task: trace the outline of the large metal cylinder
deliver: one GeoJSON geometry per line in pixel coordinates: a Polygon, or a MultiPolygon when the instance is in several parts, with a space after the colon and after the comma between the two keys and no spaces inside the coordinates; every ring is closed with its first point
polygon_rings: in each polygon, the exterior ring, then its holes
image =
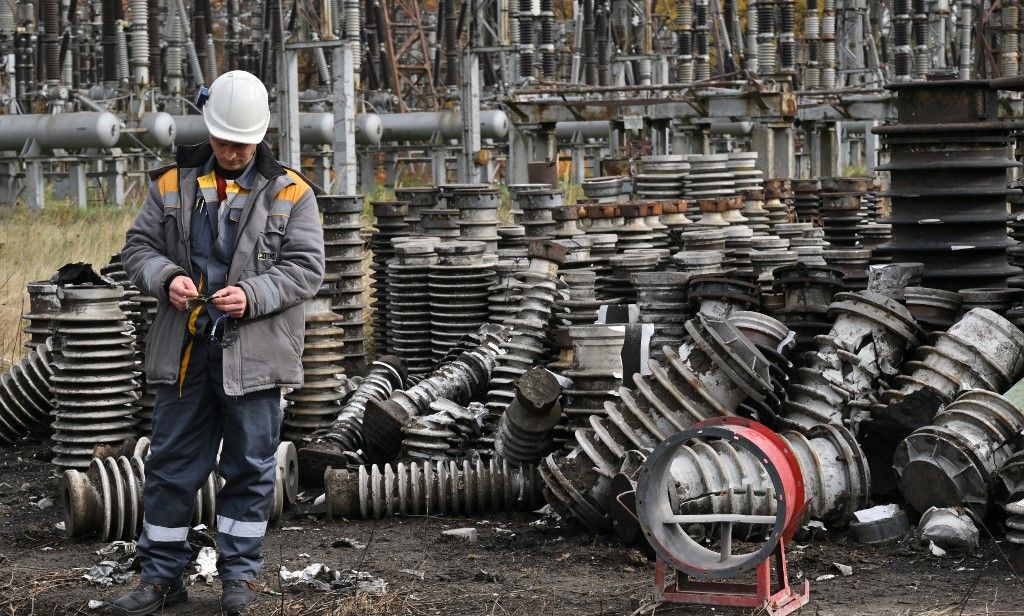
{"type": "MultiPolygon", "coordinates": [[[[299,114],[300,142],[304,145],[333,145],[334,115],[328,112],[304,112],[299,114]]],[[[209,135],[203,117],[199,115],[178,115],[173,117],[176,127],[176,142],[180,144],[194,144],[207,140],[209,135]]],[[[358,145],[377,145],[382,141],[383,129],[380,116],[373,114],[357,114],[355,124],[355,134],[358,145]]],[[[276,115],[271,116],[269,132],[274,133],[278,130],[278,119],[276,115]]]]}
{"type": "Polygon", "coordinates": [[[63,149],[108,148],[117,144],[121,134],[122,122],[117,116],[109,112],[75,112],[56,115],[38,114],[14,115],[0,115],[0,150],[20,150],[29,140],[34,139],[42,149],[63,149]]]}
{"type": "MultiPolygon", "coordinates": [[[[437,135],[445,139],[457,139],[462,137],[462,128],[461,113],[454,111],[442,111],[440,112],[413,112],[379,115],[383,128],[383,141],[427,141],[437,135]]],[[[509,133],[509,121],[506,114],[499,110],[480,111],[481,138],[504,138],[509,133]]]]}

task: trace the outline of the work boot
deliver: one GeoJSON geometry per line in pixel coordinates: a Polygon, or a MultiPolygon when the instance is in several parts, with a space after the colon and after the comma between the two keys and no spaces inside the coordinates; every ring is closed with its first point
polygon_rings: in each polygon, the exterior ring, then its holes
{"type": "Polygon", "coordinates": [[[255,584],[251,581],[239,580],[226,580],[222,582],[222,589],[221,606],[228,616],[236,616],[242,613],[256,598],[255,584]]]}
{"type": "Polygon", "coordinates": [[[143,616],[154,613],[166,607],[170,607],[186,601],[188,597],[188,592],[182,580],[178,579],[173,585],[160,585],[142,580],[136,589],[113,602],[114,614],[118,616],[143,616]]]}

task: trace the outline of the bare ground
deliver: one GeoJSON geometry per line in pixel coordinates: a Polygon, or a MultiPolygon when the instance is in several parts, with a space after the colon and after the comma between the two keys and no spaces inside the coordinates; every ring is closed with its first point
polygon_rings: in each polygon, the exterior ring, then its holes
{"type": "MultiPolygon", "coordinates": [[[[247,613],[273,615],[340,614],[488,614],[540,616],[546,614],[752,614],[750,610],[653,605],[652,564],[637,550],[620,545],[614,537],[594,537],[572,529],[545,531],[529,524],[538,516],[494,516],[485,520],[432,517],[397,518],[378,522],[327,522],[287,515],[281,526],[300,530],[273,530],[266,539],[267,562],[259,581],[263,589],[258,603],[247,613]],[[389,582],[385,596],[355,598],[339,593],[281,590],[277,568],[299,569],[315,561],[336,568],[365,570],[389,582]],[[475,526],[480,536],[476,543],[441,538],[440,532],[447,528],[475,526]],[[365,549],[331,547],[342,536],[367,544],[365,549]],[[408,571],[422,571],[422,580],[408,571]]],[[[825,616],[884,615],[920,615],[935,616],[1024,614],[1024,587],[1000,552],[1009,545],[986,540],[976,554],[937,558],[907,542],[887,547],[861,547],[839,532],[809,538],[790,554],[791,575],[797,580],[811,579],[811,603],[800,613],[825,616]],[[833,561],[853,566],[854,575],[815,582],[819,575],[834,574],[833,561]]],[[[0,614],[80,614],[107,613],[86,608],[90,599],[110,601],[135,583],[104,588],[93,587],[80,576],[99,559],[95,554],[103,543],[69,541],[55,525],[63,518],[57,504],[40,510],[33,502],[55,493],[56,481],[44,446],[28,445],[0,451],[0,614]]],[[[191,601],[163,613],[196,616],[218,613],[219,584],[191,586],[191,601]]]]}

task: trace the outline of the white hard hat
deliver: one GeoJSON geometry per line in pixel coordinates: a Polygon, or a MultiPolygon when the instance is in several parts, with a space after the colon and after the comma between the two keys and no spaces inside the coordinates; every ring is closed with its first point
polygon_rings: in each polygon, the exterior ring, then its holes
{"type": "Polygon", "coordinates": [[[255,144],[262,142],[267,131],[270,118],[268,95],[265,85],[254,75],[245,71],[235,70],[224,73],[213,82],[209,89],[209,97],[203,108],[203,118],[210,135],[219,139],[238,143],[255,144]]]}

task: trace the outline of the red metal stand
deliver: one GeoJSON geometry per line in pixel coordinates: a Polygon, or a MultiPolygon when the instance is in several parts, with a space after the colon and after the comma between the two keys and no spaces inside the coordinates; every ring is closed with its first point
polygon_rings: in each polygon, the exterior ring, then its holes
{"type": "Polygon", "coordinates": [[[789,583],[783,541],[780,541],[770,559],[761,562],[756,569],[756,584],[747,584],[696,580],[681,572],[673,570],[676,576],[674,583],[667,582],[666,578],[669,568],[661,558],[656,559],[655,574],[655,584],[662,602],[762,609],[770,616],[784,616],[798,610],[808,603],[810,598],[809,582],[804,579],[801,591],[797,593],[789,583]],[[772,591],[771,576],[773,566],[780,585],[776,590],[772,591]]]}

